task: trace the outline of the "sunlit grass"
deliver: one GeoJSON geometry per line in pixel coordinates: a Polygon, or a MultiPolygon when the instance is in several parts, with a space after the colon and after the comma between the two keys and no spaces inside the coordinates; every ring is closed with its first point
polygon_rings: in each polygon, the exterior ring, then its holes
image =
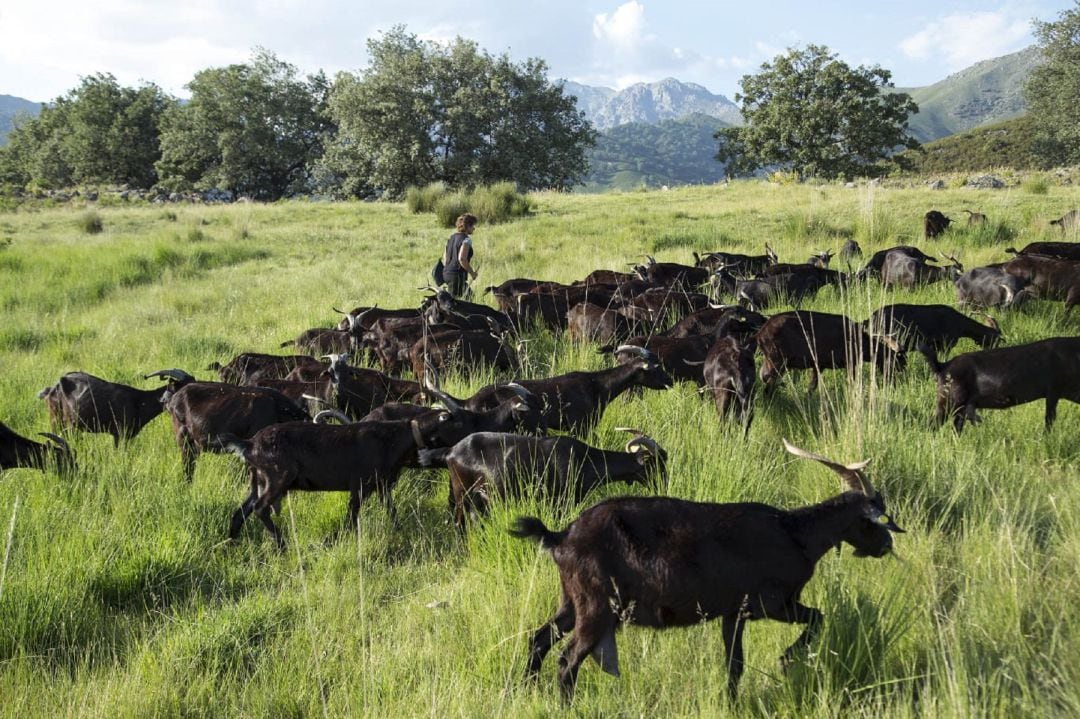
{"type": "MultiPolygon", "coordinates": [[[[297,494],[286,500],[278,517],[289,547],[278,555],[259,523],[250,521],[236,544],[224,543],[228,519],[246,490],[233,457],[204,456],[192,484],[185,484],[168,422],[160,418],[117,451],[105,435],[75,435],[80,470],[70,479],[26,470],[7,471],[0,482],[0,526],[5,562],[0,601],[0,714],[7,716],[545,716],[559,714],[553,653],[535,686],[519,683],[527,636],[557,605],[557,575],[550,558],[504,531],[514,516],[527,511],[561,527],[599,497],[652,490],[611,485],[578,505],[524,501],[498,506],[462,538],[447,524],[445,476],[408,470],[396,489],[397,525],[373,501],[362,510],[360,534],[341,530],[345,496],[297,494]]],[[[824,610],[827,623],[806,664],[784,678],[776,659],[798,629],[766,621],[746,630],[747,669],[737,706],[727,703],[720,627],[711,624],[666,632],[629,628],[619,636],[624,676],[616,680],[585,664],[573,713],[585,716],[1074,716],[1080,712],[1080,471],[1080,407],[1064,403],[1052,434],[1042,433],[1042,403],[984,414],[984,424],[955,433],[930,428],[935,384],[920,357],[912,357],[906,374],[884,382],[865,367],[849,382],[844,372],[826,372],[816,396],[807,399],[805,377],[789,376],[771,399],[761,398],[747,438],[688,386],[619,399],[587,440],[602,447],[621,447],[624,424],[649,431],[670,453],[671,495],[703,501],[760,501],[787,507],[817,501],[839,490],[834,474],[783,453],[779,437],[845,462],[873,458],[868,473],[906,533],[895,537],[899,559],[855,560],[848,550],[823,558],[803,600],[824,610]]],[[[413,215],[403,205],[283,203],[264,205],[97,208],[103,231],[89,236],[78,226],[82,208],[31,209],[0,215],[0,231],[13,242],[0,251],[0,419],[25,435],[49,429],[37,391],[75,368],[145,388],[144,372],[176,366],[208,379],[207,364],[246,351],[270,351],[305,328],[336,323],[335,305],[415,306],[448,233],[429,215],[413,215]]],[[[894,244],[918,244],[932,254],[957,252],[967,268],[1004,259],[1003,247],[1059,237],[1045,223],[1080,204],[1080,190],[1052,186],[1046,192],[733,185],[599,196],[533,195],[531,217],[474,233],[480,287],[517,276],[570,281],[597,267],[623,269],[644,254],[687,263],[693,250],[761,251],[765,241],[791,262],[855,238],[867,253],[894,244]],[[959,217],[964,207],[988,214],[991,229],[958,227],[929,244],[921,239],[921,215],[931,207],[959,217]]],[[[889,302],[953,303],[947,284],[889,293],[873,285],[824,291],[808,306],[861,319],[889,302]]],[[[1066,317],[1058,302],[1035,302],[1017,314],[997,315],[1009,344],[1080,332],[1080,316],[1066,317]]],[[[534,333],[526,346],[532,376],[607,366],[593,348],[534,333]]],[[[463,397],[494,377],[483,373],[467,381],[448,374],[446,390],[463,397]]]]}

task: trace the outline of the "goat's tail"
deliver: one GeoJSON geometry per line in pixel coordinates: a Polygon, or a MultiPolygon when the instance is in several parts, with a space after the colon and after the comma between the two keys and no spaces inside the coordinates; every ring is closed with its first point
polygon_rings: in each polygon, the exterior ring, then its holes
{"type": "Polygon", "coordinates": [[[206,369],[209,371],[216,371],[221,370],[222,366],[219,362],[215,361],[209,364],[206,369]]]}
{"type": "Polygon", "coordinates": [[[533,517],[518,517],[509,531],[511,535],[518,538],[529,539],[539,542],[542,548],[551,550],[559,546],[566,538],[568,532],[551,532],[540,519],[533,517]]]}
{"type": "Polygon", "coordinates": [[[280,348],[284,348],[289,347],[294,345],[294,341],[290,340],[288,341],[283,342],[277,346],[280,348]]]}
{"type": "Polygon", "coordinates": [[[419,462],[422,467],[447,467],[447,459],[453,447],[443,447],[445,448],[427,449],[421,449],[418,453],[419,462]]]}
{"type": "Polygon", "coordinates": [[[927,342],[923,342],[918,345],[918,350],[926,360],[933,374],[940,378],[943,373],[945,365],[939,361],[933,348],[927,342]]]}
{"type": "Polygon", "coordinates": [[[1007,247],[1009,248],[1005,248],[1004,252],[1011,254],[1017,255],[1020,254],[1019,251],[1012,247],[1007,247]]]}

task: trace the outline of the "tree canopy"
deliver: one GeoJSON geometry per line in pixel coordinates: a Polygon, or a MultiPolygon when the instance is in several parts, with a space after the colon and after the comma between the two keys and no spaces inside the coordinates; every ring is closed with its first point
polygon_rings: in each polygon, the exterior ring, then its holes
{"type": "Polygon", "coordinates": [[[127,184],[134,187],[150,187],[157,180],[153,165],[159,156],[159,126],[163,115],[174,101],[154,84],[145,84],[137,88],[121,87],[111,74],[96,74],[82,78],[80,85],[44,107],[38,117],[21,121],[8,136],[8,144],[0,152],[0,179],[20,185],[32,183],[51,189],[76,184],[127,184]]]}
{"type": "Polygon", "coordinates": [[[722,129],[715,134],[720,143],[717,159],[727,163],[728,175],[737,175],[772,166],[795,171],[802,177],[812,176],[829,178],[874,175],[885,171],[883,160],[899,147],[914,148],[919,144],[907,134],[907,116],[919,110],[908,94],[883,90],[893,87],[890,72],[878,66],[852,68],[823,46],[810,45],[803,49],[793,49],[762,65],[760,73],[741,77],[741,92],[735,95],[747,125],[722,129]]]}
{"type": "Polygon", "coordinates": [[[1080,1],[1072,8],[1061,11],[1056,21],[1050,22],[1035,21],[1034,30],[1046,62],[1032,70],[1025,88],[1027,108],[1037,127],[1038,139],[1036,150],[1045,165],[1051,166],[1080,162],[1080,86],[1080,1]]]}
{"type": "Polygon", "coordinates": [[[187,86],[192,96],[188,103],[174,107],[165,115],[161,137],[161,157],[156,166],[162,184],[174,189],[204,189],[215,187],[259,199],[275,200],[288,193],[307,189],[312,167],[321,154],[324,141],[332,127],[323,113],[329,84],[322,72],[300,79],[297,68],[280,60],[268,51],[258,49],[249,63],[201,70],[187,86]]]}
{"type": "Polygon", "coordinates": [[[506,54],[493,57],[462,37],[446,45],[422,41],[399,26],[367,43],[371,64],[358,74],[342,73],[336,77],[328,102],[329,114],[338,131],[321,164],[321,176],[353,195],[380,194],[399,197],[408,185],[421,186],[434,181],[465,187],[501,181],[514,181],[521,189],[564,188],[578,183],[587,169],[586,150],[595,142],[595,133],[570,96],[548,81],[545,61],[533,58],[515,65],[506,54]]]}

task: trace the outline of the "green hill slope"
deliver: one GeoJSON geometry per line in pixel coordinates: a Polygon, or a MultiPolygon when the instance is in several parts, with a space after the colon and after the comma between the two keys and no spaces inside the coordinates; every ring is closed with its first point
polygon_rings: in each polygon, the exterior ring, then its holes
{"type": "Polygon", "coordinates": [[[911,133],[921,142],[927,142],[984,125],[1018,117],[1024,113],[1023,86],[1032,68],[1042,61],[1038,49],[1033,47],[1019,52],[978,63],[929,86],[920,88],[897,88],[910,94],[920,107],[920,112],[911,119],[911,133]]]}
{"type": "Polygon", "coordinates": [[[667,120],[656,124],[630,123],[613,128],[601,134],[590,156],[590,172],[584,185],[587,191],[600,191],[612,189],[633,189],[644,186],[654,187],[717,182],[724,177],[723,165],[714,159],[718,146],[712,135],[719,129],[728,126],[725,122],[700,113],[676,120],[667,120]]]}
{"type": "Polygon", "coordinates": [[[1016,169],[1037,169],[1040,164],[1033,151],[1035,139],[1035,127],[1031,117],[1025,116],[967,131],[926,144],[921,152],[908,152],[904,154],[914,162],[914,171],[920,174],[979,171],[994,167],[1008,167],[1016,169]]]}

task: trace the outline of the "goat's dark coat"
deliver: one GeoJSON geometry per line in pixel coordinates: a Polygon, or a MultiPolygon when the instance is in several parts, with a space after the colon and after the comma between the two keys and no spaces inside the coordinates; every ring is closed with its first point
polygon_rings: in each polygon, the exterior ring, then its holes
{"type": "Polygon", "coordinates": [[[798,639],[785,651],[782,660],[789,661],[811,641],[822,619],[821,612],[800,603],[800,592],[813,575],[816,563],[829,549],[846,542],[855,546],[857,556],[883,557],[892,547],[891,531],[901,531],[884,512],[884,503],[858,470],[866,463],[843,467],[804,452],[800,455],[820,460],[842,475],[851,490],[818,504],[790,511],[752,502],[724,504],[700,503],[670,498],[622,498],[603,501],[584,511],[567,529],[553,533],[536,518],[520,518],[511,534],[539,541],[551,554],[559,570],[562,598],[557,612],[531,636],[525,676],[535,676],[552,645],[573,628],[573,635],[559,660],[559,685],[565,699],[572,697],[579,665],[591,654],[604,670],[617,676],[620,670],[614,633],[623,622],[658,628],[696,625],[704,620],[722,618],[730,691],[733,696],[743,669],[742,633],[746,620],[767,618],[808,625],[798,639]]]}
{"type": "Polygon", "coordinates": [[[928,346],[919,347],[938,380],[936,422],[940,426],[951,413],[955,430],[961,433],[965,420],[978,423],[977,409],[1006,408],[1042,399],[1046,399],[1045,426],[1048,431],[1055,421],[1058,400],[1064,399],[1080,404],[1080,337],[1058,337],[1027,344],[965,353],[941,363],[928,346]]]}

